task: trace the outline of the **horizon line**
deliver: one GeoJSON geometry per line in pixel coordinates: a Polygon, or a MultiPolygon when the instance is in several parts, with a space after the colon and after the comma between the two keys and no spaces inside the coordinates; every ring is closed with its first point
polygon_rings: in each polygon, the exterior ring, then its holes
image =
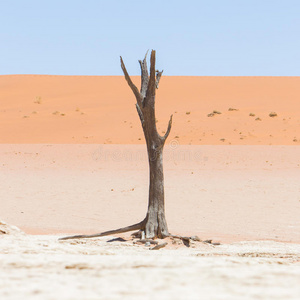
{"type": "MultiPolygon", "coordinates": [[[[251,78],[255,77],[264,78],[264,77],[271,78],[277,78],[288,77],[288,78],[292,77],[297,78],[295,77],[300,77],[300,75],[165,75],[162,77],[206,77],[204,78],[211,77],[224,77],[229,78],[236,77],[247,77],[247,78],[251,77],[251,78]]],[[[77,75],[47,74],[0,74],[0,76],[48,76],[59,77],[57,76],[66,77],[124,77],[124,75],[77,75]]],[[[139,77],[142,75],[138,74],[140,75],[131,75],[129,76],[139,77]]]]}

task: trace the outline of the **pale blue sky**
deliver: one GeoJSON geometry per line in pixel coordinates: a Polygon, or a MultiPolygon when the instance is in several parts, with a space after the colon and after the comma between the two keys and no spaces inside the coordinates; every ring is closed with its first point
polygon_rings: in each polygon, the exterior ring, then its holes
{"type": "Polygon", "coordinates": [[[165,71],[164,75],[227,76],[300,76],[300,0],[231,0],[181,1],[155,0],[149,1],[121,0],[0,0],[0,74],[47,74],[70,75],[122,75],[118,57],[122,55],[130,74],[139,75],[139,66],[137,60],[143,57],[147,49],[157,49],[157,66],[165,71]]]}

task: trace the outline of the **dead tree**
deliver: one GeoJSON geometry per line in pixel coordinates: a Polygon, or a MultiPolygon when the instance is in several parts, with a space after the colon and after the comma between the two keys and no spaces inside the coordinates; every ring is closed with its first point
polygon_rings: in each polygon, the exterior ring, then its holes
{"type": "Polygon", "coordinates": [[[164,195],[163,157],[163,148],[172,126],[172,115],[171,115],[166,132],[162,137],[158,132],[156,127],[155,108],[155,97],[163,71],[159,71],[155,69],[156,52],[152,49],[150,60],[150,77],[148,71],[146,57],[147,59],[147,53],[142,61],[139,61],[141,72],[141,85],[140,92],[132,81],[125,67],[122,57],[120,57],[121,65],[125,78],[136,99],[136,107],[141,123],[146,141],[148,156],[150,176],[149,190],[148,209],[145,219],[139,223],[126,227],[101,233],[89,235],[79,235],[62,238],[61,240],[79,238],[87,238],[98,237],[136,230],[140,230],[142,234],[146,239],[170,237],[165,216],[164,195]]]}
{"type": "Polygon", "coordinates": [[[166,133],[162,137],[158,132],[156,127],[155,108],[155,103],[156,89],[158,89],[160,79],[163,71],[157,71],[155,68],[155,51],[152,49],[150,61],[150,78],[148,75],[148,71],[146,59],[147,53],[143,61],[139,61],[141,69],[141,89],[139,91],[132,81],[121,58],[121,65],[126,81],[137,99],[136,108],[142,125],[147,147],[150,175],[148,209],[142,230],[144,230],[146,238],[165,237],[169,235],[165,214],[164,201],[164,187],[163,164],[163,148],[166,140],[170,132],[172,124],[172,115],[171,115],[166,133]]]}

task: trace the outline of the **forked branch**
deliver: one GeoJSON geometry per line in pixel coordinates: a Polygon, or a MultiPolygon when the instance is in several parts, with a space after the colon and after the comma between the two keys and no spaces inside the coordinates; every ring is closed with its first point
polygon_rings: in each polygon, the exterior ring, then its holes
{"type": "Polygon", "coordinates": [[[121,56],[120,55],[121,67],[122,69],[126,80],[128,84],[135,96],[138,104],[141,104],[142,102],[143,97],[142,96],[138,90],[138,89],[132,81],[126,69],[125,65],[121,56]]]}
{"type": "Polygon", "coordinates": [[[144,58],[143,61],[139,60],[140,65],[141,69],[141,88],[140,92],[143,98],[146,96],[146,95],[149,79],[147,64],[147,56],[149,49],[146,53],[144,58]]]}
{"type": "Polygon", "coordinates": [[[172,119],[173,115],[171,115],[169,121],[167,130],[164,136],[162,137],[163,141],[164,143],[168,137],[171,130],[172,124],[172,119]]]}

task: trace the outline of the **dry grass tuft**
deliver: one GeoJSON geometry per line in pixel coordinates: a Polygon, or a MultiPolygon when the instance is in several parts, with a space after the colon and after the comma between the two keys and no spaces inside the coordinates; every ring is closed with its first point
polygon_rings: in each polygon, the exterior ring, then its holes
{"type": "Polygon", "coordinates": [[[268,116],[273,117],[277,117],[278,116],[276,112],[272,112],[268,114],[270,115],[268,116]]]}

